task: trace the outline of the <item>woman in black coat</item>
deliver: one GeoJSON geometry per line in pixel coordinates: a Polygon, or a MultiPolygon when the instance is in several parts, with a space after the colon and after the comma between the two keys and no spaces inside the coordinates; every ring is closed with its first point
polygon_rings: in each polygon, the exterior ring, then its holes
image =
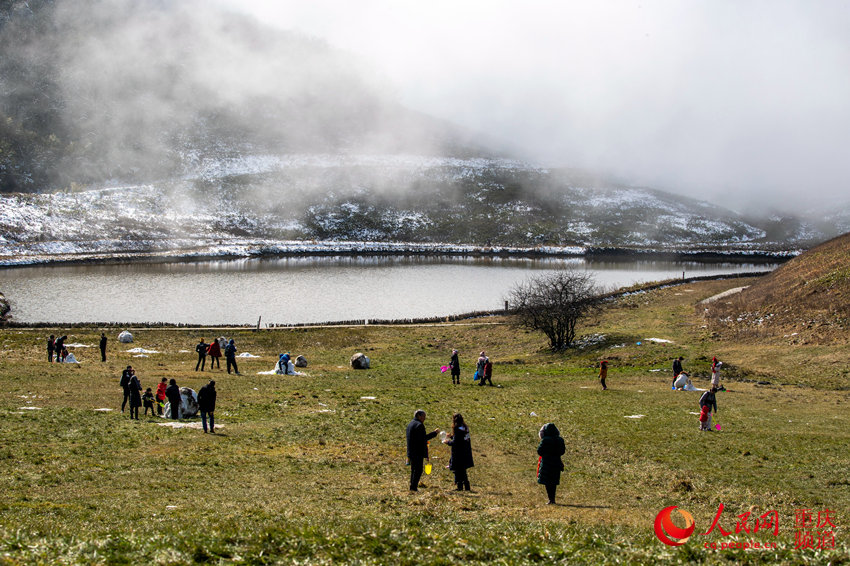
{"type": "Polygon", "coordinates": [[[537,479],[538,483],[545,485],[548,497],[548,504],[555,504],[556,489],[560,481],[560,475],[564,468],[561,457],[565,452],[565,443],[554,423],[546,423],[539,432],[540,441],[537,451],[540,458],[538,466],[537,479]]]}
{"type": "Polygon", "coordinates": [[[449,365],[451,373],[453,384],[460,384],[460,372],[458,356],[458,350],[454,349],[452,353],[449,365]]]}
{"type": "Polygon", "coordinates": [[[179,409],[182,403],[180,392],[180,388],[176,385],[176,380],[172,378],[169,382],[169,385],[166,390],[166,396],[169,400],[170,408],[171,418],[176,420],[179,419],[179,409]]]}
{"type": "Polygon", "coordinates": [[[135,418],[137,421],[139,418],[139,409],[142,405],[141,393],[142,387],[137,376],[133,373],[131,374],[128,387],[130,396],[130,415],[131,419],[135,418]]]}
{"type": "Polygon", "coordinates": [[[453,415],[452,432],[452,436],[443,442],[451,447],[451,456],[449,464],[449,469],[453,471],[455,478],[454,482],[457,487],[457,491],[466,490],[471,490],[467,470],[474,466],[472,454],[469,428],[465,423],[461,414],[456,413],[453,415]]]}

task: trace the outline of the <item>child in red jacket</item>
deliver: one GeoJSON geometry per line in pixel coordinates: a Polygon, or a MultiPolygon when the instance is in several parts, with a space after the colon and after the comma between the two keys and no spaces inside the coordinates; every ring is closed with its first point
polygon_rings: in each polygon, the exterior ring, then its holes
{"type": "Polygon", "coordinates": [[[167,379],[163,377],[160,383],[159,383],[155,397],[157,402],[157,415],[162,416],[163,412],[164,403],[166,396],[167,383],[167,379]]]}
{"type": "Polygon", "coordinates": [[[702,431],[710,431],[709,425],[710,419],[710,410],[708,405],[703,405],[701,408],[700,417],[699,415],[700,428],[698,428],[702,431]]]}

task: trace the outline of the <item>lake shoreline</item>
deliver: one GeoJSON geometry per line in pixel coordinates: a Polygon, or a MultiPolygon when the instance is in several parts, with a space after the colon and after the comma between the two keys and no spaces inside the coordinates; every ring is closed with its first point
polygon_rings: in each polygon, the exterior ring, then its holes
{"type": "Polygon", "coordinates": [[[803,250],[770,251],[740,248],[730,249],[705,248],[681,250],[666,250],[651,248],[552,246],[522,247],[408,243],[360,242],[258,242],[254,241],[164,250],[115,251],[111,252],[22,254],[0,256],[0,268],[40,266],[101,265],[136,263],[168,263],[222,261],[245,259],[262,259],[318,257],[377,257],[432,256],[515,258],[559,258],[572,257],[596,260],[652,260],[739,263],[772,263],[786,261],[800,254],[803,250]]]}

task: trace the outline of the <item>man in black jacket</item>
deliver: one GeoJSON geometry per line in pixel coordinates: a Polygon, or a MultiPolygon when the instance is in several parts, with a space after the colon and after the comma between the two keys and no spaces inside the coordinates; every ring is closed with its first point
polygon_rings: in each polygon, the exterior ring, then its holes
{"type": "Polygon", "coordinates": [[[426,417],[425,411],[421,410],[415,411],[413,420],[409,423],[406,430],[407,450],[407,454],[411,470],[410,483],[410,491],[418,491],[419,481],[423,471],[423,461],[427,456],[428,448],[427,441],[436,436],[441,430],[437,429],[430,433],[425,432],[424,422],[426,417]]]}
{"type": "Polygon", "coordinates": [[[199,410],[201,415],[204,433],[207,433],[207,414],[209,417],[209,432],[214,434],[214,414],[216,398],[215,380],[210,380],[208,384],[204,386],[199,390],[198,395],[199,410]]]}
{"type": "Polygon", "coordinates": [[[126,369],[123,370],[119,385],[123,390],[123,399],[121,407],[121,411],[124,412],[126,405],[130,398],[131,393],[130,388],[130,382],[131,378],[134,373],[132,366],[128,365],[126,369]]]}
{"type": "Polygon", "coordinates": [[[182,404],[182,400],[180,392],[180,389],[176,383],[176,380],[172,378],[169,382],[169,385],[166,390],[166,396],[169,401],[170,407],[170,413],[171,419],[178,420],[179,418],[179,409],[182,404]]]}
{"type": "Polygon", "coordinates": [[[47,344],[48,362],[53,363],[53,356],[55,349],[55,339],[54,335],[50,335],[49,340],[48,338],[47,344]]]}
{"type": "Polygon", "coordinates": [[[205,366],[205,361],[209,345],[205,343],[203,337],[200,342],[196,347],[196,351],[198,354],[198,362],[197,360],[195,371],[199,370],[203,371],[205,366]]]}
{"type": "Polygon", "coordinates": [[[106,356],[107,338],[105,334],[106,333],[102,333],[99,344],[102,360],[102,362],[106,362],[106,356]]]}

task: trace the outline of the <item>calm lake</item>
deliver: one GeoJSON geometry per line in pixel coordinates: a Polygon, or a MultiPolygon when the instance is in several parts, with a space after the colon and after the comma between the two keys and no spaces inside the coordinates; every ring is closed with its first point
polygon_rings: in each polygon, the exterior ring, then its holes
{"type": "Polygon", "coordinates": [[[121,322],[162,322],[204,325],[255,324],[261,315],[263,325],[320,322],[359,319],[395,319],[438,316],[501,308],[512,285],[536,274],[568,266],[591,271],[599,284],[610,290],[640,282],[686,277],[765,271],[777,267],[772,263],[713,263],[653,261],[601,261],[582,258],[494,258],[382,256],[378,257],[313,257],[246,259],[221,261],[0,268],[0,288],[12,305],[13,320],[26,323],[121,322]]]}

